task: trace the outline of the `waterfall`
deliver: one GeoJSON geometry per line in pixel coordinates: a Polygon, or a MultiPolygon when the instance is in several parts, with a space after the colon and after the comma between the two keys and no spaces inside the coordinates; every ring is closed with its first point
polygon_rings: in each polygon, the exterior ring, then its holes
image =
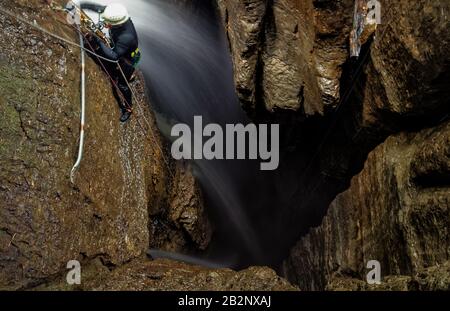
{"type": "MultiPolygon", "coordinates": [[[[110,0],[103,3],[124,2],[139,33],[140,47],[143,55],[140,67],[144,74],[154,109],[157,115],[158,125],[163,134],[169,138],[171,126],[176,123],[183,123],[193,126],[194,116],[202,116],[205,123],[215,123],[220,125],[241,123],[245,124],[250,122],[241,108],[234,88],[232,64],[225,33],[213,1],[141,0],[130,0],[124,1],[110,0]]],[[[252,264],[274,264],[273,255],[280,256],[281,238],[286,229],[282,219],[283,212],[278,205],[281,192],[290,190],[285,187],[277,188],[276,178],[280,179],[276,172],[264,173],[259,170],[259,162],[246,160],[232,161],[219,160],[211,161],[202,160],[192,162],[194,173],[203,188],[207,209],[215,229],[212,243],[208,250],[200,256],[215,262],[225,262],[232,267],[242,267],[252,264]]]]}

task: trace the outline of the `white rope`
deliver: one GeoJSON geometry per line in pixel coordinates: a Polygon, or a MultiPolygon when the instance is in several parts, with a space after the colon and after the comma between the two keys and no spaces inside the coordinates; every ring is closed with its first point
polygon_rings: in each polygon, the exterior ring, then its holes
{"type": "MultiPolygon", "coordinates": [[[[167,167],[169,173],[174,177],[171,170],[169,162],[164,155],[164,151],[162,149],[155,136],[151,126],[149,122],[145,116],[144,112],[139,105],[135,105],[139,108],[139,113],[143,116],[153,140],[160,152],[164,162],[167,167]]],[[[100,59],[105,60],[112,63],[116,63],[121,74],[125,82],[132,93],[132,97],[136,103],[140,103],[140,101],[136,95],[134,88],[130,84],[120,64],[120,60],[115,61],[108,59],[89,50],[93,55],[100,59]]],[[[76,8],[80,11],[83,10],[75,3],[73,3],[76,8]]],[[[78,27],[77,31],[83,36],[81,31],[78,27]]],[[[130,106],[130,103],[126,103],[130,106]]],[[[142,129],[145,130],[141,125],[142,129]]],[[[140,124],[139,119],[138,122],[140,124]]]]}
{"type": "MultiPolygon", "coordinates": [[[[84,50],[85,49],[81,48],[80,52],[81,54],[81,113],[80,136],[79,147],[78,158],[71,171],[70,178],[72,184],[74,184],[75,174],[76,171],[80,165],[82,160],[83,156],[85,125],[85,114],[86,96],[85,85],[86,87],[85,78],[85,55],[84,50]]],[[[80,40],[80,47],[84,47],[84,39],[81,33],[79,34],[80,40]]]]}
{"type": "MultiPolygon", "coordinates": [[[[80,48],[80,50],[84,51],[100,59],[108,62],[117,64],[120,72],[125,81],[130,89],[132,93],[133,98],[139,103],[139,101],[136,95],[133,87],[129,84],[128,80],[125,75],[120,64],[119,65],[119,60],[115,61],[102,56],[84,47],[82,42],[79,44],[53,33],[42,27],[38,25],[36,21],[32,23],[25,19],[4,8],[0,7],[0,12],[5,14],[46,34],[49,36],[73,46],[80,48]]],[[[149,122],[146,118],[140,106],[136,106],[140,109],[139,113],[142,114],[151,134],[152,138],[154,142],[157,146],[166,165],[169,173],[173,177],[169,162],[164,155],[164,151],[156,139],[151,126],[149,122]]],[[[72,170],[71,176],[71,180],[73,180],[73,174],[74,170],[72,170]]],[[[82,35],[81,30],[79,35],[83,36],[82,35]]],[[[82,142],[80,137],[80,146],[82,142]]]]}

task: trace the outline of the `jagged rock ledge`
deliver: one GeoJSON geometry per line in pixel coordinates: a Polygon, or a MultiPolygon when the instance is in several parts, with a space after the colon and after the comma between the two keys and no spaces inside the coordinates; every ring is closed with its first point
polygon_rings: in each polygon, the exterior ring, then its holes
{"type": "MultiPolygon", "coordinates": [[[[448,288],[448,274],[449,244],[449,134],[448,130],[450,69],[450,6],[448,2],[429,0],[380,0],[382,24],[364,40],[360,59],[350,59],[349,39],[352,31],[355,2],[366,4],[365,0],[320,1],[306,0],[258,0],[238,1],[218,0],[233,62],[236,90],[242,105],[254,120],[281,123],[283,153],[280,163],[288,168],[278,180],[282,183],[295,171],[298,194],[288,205],[287,211],[276,205],[277,213],[287,215],[284,228],[287,238],[297,237],[297,243],[289,240],[285,244],[295,244],[284,264],[287,277],[303,289],[348,288],[368,289],[366,286],[352,286],[351,282],[364,279],[365,266],[368,260],[380,260],[385,275],[415,278],[426,271],[436,271],[429,274],[430,281],[441,285],[421,288],[448,288]],[[339,277],[341,286],[334,286],[333,277],[339,277]]],[[[292,185],[283,184],[288,190],[292,185]]]]}
{"type": "Polygon", "coordinates": [[[252,267],[242,271],[236,272],[229,269],[211,269],[187,264],[165,259],[159,259],[154,261],[142,260],[137,260],[111,271],[104,266],[100,261],[93,262],[84,270],[82,285],[74,287],[66,285],[65,276],[42,286],[35,288],[35,290],[76,290],[151,291],[264,291],[295,291],[299,289],[291,285],[287,281],[281,278],[271,269],[263,267],[252,267]]]}
{"type": "MultiPolygon", "coordinates": [[[[104,267],[114,268],[139,258],[143,258],[150,247],[173,251],[178,251],[207,248],[211,231],[204,209],[200,190],[188,167],[171,160],[164,140],[159,133],[145,90],[143,78],[139,77],[134,84],[139,97],[134,118],[124,126],[118,121],[119,112],[108,78],[90,58],[86,66],[87,94],[87,119],[84,157],[73,186],[70,182],[69,174],[78,152],[80,101],[80,52],[78,48],[50,37],[10,17],[0,14],[0,165],[0,289],[30,289],[65,273],[68,261],[76,259],[84,266],[99,260],[104,267]]],[[[63,13],[52,11],[44,1],[1,1],[0,6],[73,42],[78,42],[78,35],[67,23],[63,13]]]]}

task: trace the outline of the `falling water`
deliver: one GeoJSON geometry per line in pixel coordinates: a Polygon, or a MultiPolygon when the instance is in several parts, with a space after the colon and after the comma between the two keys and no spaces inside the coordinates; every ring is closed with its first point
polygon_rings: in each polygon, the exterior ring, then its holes
{"type": "MultiPolygon", "coordinates": [[[[184,123],[193,126],[194,116],[202,116],[204,123],[228,124],[247,123],[248,121],[238,102],[233,84],[232,67],[225,34],[212,1],[189,1],[189,5],[181,4],[182,1],[154,0],[128,0],[122,2],[127,6],[138,31],[143,58],[140,67],[146,77],[146,81],[161,131],[169,138],[170,128],[175,123],[184,123]]],[[[259,172],[259,163],[252,161],[209,161],[203,160],[192,163],[195,174],[202,186],[209,213],[215,228],[214,238],[209,250],[201,255],[214,262],[219,262],[234,267],[240,267],[251,264],[273,264],[273,254],[280,243],[280,231],[285,226],[281,218],[276,218],[282,212],[276,209],[280,190],[275,185],[277,175],[259,172]]],[[[119,1],[101,1],[106,4],[119,1]]],[[[290,190],[284,187],[281,192],[290,190]]]]}
{"type": "MultiPolygon", "coordinates": [[[[192,126],[194,116],[202,116],[205,123],[215,123],[220,124],[245,122],[245,116],[241,110],[234,91],[230,58],[227,52],[227,44],[213,16],[207,16],[207,7],[198,7],[196,12],[174,2],[154,0],[155,1],[133,1],[127,2],[139,33],[144,59],[141,67],[145,75],[153,101],[159,114],[159,122],[161,129],[170,128],[170,124],[182,122],[192,126]]],[[[227,222],[228,231],[232,230],[236,237],[253,256],[259,256],[257,237],[244,211],[239,193],[239,181],[234,175],[240,171],[236,164],[216,161],[195,161],[194,170],[206,193],[210,213],[227,222]]]]}

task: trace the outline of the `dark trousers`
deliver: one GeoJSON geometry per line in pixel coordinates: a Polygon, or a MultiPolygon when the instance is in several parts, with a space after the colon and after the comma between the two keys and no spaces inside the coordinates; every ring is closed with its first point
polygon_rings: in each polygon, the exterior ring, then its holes
{"type": "Polygon", "coordinates": [[[121,72],[116,66],[110,70],[110,74],[114,81],[113,92],[115,97],[118,102],[119,106],[122,110],[132,110],[133,100],[132,91],[128,86],[135,70],[134,67],[125,62],[120,62],[120,65],[124,74],[123,76],[121,72]]]}
{"type": "MultiPolygon", "coordinates": [[[[103,61],[95,57],[91,58],[109,75],[112,80],[112,87],[113,93],[121,110],[131,110],[133,104],[132,91],[128,85],[134,73],[135,69],[131,64],[130,60],[122,59],[119,63],[124,74],[123,76],[117,64],[103,61]]],[[[97,52],[96,49],[92,51],[97,52]]]]}

